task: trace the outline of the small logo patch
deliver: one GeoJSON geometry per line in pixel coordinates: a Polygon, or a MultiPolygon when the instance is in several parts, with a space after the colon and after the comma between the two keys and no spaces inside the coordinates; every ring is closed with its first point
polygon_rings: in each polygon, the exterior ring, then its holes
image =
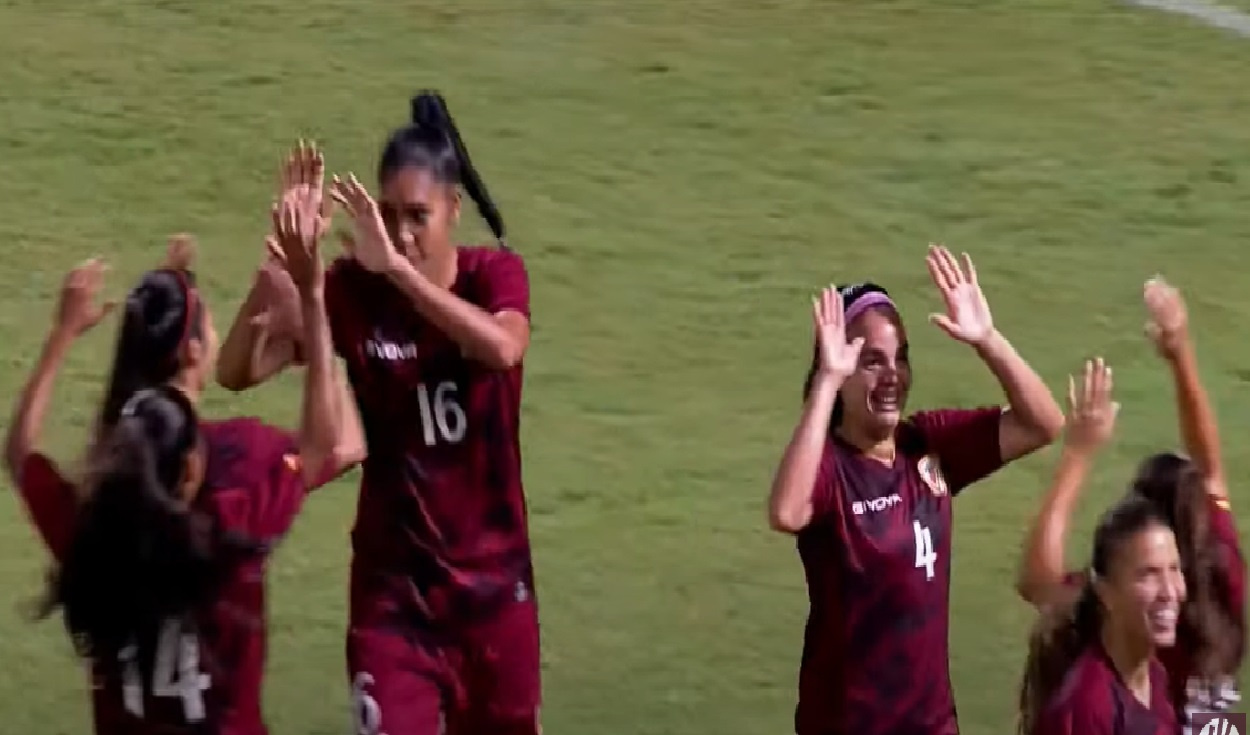
{"type": "Polygon", "coordinates": [[[935,497],[941,497],[947,495],[948,487],[937,458],[933,455],[927,455],[920,459],[917,465],[917,470],[921,479],[935,497]]]}
{"type": "Polygon", "coordinates": [[[1191,724],[1192,731],[1200,735],[1241,735],[1247,731],[1247,716],[1243,713],[1232,713],[1228,712],[1216,713],[1203,712],[1193,714],[1191,724]]]}
{"type": "Polygon", "coordinates": [[[297,454],[292,453],[283,455],[283,462],[285,466],[289,471],[294,472],[300,471],[302,464],[300,456],[297,454]]]}

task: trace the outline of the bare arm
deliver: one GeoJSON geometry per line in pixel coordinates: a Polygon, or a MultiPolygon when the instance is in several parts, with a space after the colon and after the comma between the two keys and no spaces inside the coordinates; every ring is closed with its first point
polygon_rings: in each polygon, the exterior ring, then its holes
{"type": "Polygon", "coordinates": [[[1062,600],[1067,591],[1063,583],[1068,570],[1065,560],[1065,552],[1069,523],[1092,464],[1092,456],[1065,447],[1049,488],[1026,539],[1017,580],[1017,591],[1024,600],[1038,607],[1055,604],[1062,600]]]}
{"type": "Polygon", "coordinates": [[[1187,452],[1204,477],[1207,492],[1219,499],[1227,499],[1228,495],[1217,421],[1214,411],[1200,377],[1195,349],[1191,340],[1186,338],[1178,352],[1169,361],[1175,387],[1182,438],[1187,452]]]}
{"type": "Polygon", "coordinates": [[[508,369],[521,362],[528,347],[530,335],[529,321],[523,314],[510,310],[491,313],[432,283],[406,259],[396,258],[387,276],[412,302],[419,313],[458,344],[469,357],[494,369],[508,369]]]}
{"type": "Polygon", "coordinates": [[[977,345],[978,354],[999,382],[1007,398],[1008,407],[1003,414],[1000,426],[1000,452],[1004,462],[1014,461],[1052,443],[1062,433],[1064,418],[1062,410],[1044,381],[999,332],[994,331],[987,340],[977,345]]]}
{"type": "Polygon", "coordinates": [[[1217,421],[1213,408],[1201,380],[1195,347],[1189,327],[1186,305],[1179,291],[1159,276],[1147,281],[1144,287],[1144,299],[1150,318],[1146,330],[1162,357],[1167,361],[1173,379],[1181,433],[1186,450],[1203,476],[1207,492],[1218,499],[1227,500],[1228,495],[1217,421]]]}
{"type": "Polygon", "coordinates": [[[299,341],[303,335],[302,314],[298,293],[288,275],[278,267],[267,264],[258,269],[251,288],[233,321],[220,349],[216,369],[217,382],[228,390],[240,392],[261,384],[296,362],[299,356],[299,341]]]}
{"type": "Polygon", "coordinates": [[[19,474],[27,458],[36,451],[54,390],[55,379],[74,340],[73,334],[59,328],[54,328],[47,338],[38,361],[18,399],[8,430],[5,445],[5,466],[13,485],[19,484],[19,474]]]}
{"type": "Polygon", "coordinates": [[[1112,401],[1112,371],[1100,359],[1086,363],[1080,392],[1072,380],[1069,390],[1069,412],[1064,447],[1050,487],[1026,539],[1017,580],[1017,591],[1023,599],[1039,607],[1064,602],[1074,592],[1065,584],[1068,568],[1065,563],[1065,548],[1070,520],[1096,453],[1112,436],[1119,405],[1112,401]]]}
{"type": "Polygon", "coordinates": [[[821,460],[830,429],[832,410],[843,379],[829,374],[818,374],[814,380],[799,421],[785,450],[775,474],[770,491],[768,511],[770,527],[774,530],[785,533],[799,533],[811,522],[813,515],[813,495],[821,460]]]}

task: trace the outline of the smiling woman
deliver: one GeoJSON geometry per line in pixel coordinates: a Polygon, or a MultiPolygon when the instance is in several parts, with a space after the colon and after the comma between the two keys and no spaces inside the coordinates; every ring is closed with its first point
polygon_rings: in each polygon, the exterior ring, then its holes
{"type": "Polygon", "coordinates": [[[816,351],[804,388],[805,408],[776,473],[768,505],[773,529],[795,534],[812,601],[805,640],[796,723],[797,733],[877,735],[898,732],[951,735],[958,731],[948,661],[949,591],[952,497],[1000,467],[1051,442],[1062,426],[1063,415],[1043,382],[997,331],[968,256],[961,267],[945,248],[930,248],[928,267],[946,305],[946,314],[932,318],[949,336],[974,347],[1002,384],[1010,406],[927,411],[902,419],[912,380],[907,333],[898,310],[884,288],[868,282],[825,291],[814,306],[816,351]]]}

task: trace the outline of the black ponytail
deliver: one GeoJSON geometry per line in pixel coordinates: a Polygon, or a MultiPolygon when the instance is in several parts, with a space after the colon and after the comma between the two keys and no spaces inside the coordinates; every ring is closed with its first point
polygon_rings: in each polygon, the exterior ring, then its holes
{"type": "Polygon", "coordinates": [[[422,91],[411,100],[411,124],[394,132],[386,143],[379,164],[379,180],[384,179],[397,170],[412,166],[430,171],[440,183],[449,183],[461,185],[474,203],[496,239],[506,246],[506,229],[501,215],[471,159],[443,97],[435,91],[422,91]]]}
{"type": "Polygon", "coordinates": [[[139,391],[125,405],[118,418],[89,455],[88,478],[74,533],[59,568],[52,574],[43,614],[62,609],[67,630],[80,656],[97,660],[115,660],[127,646],[138,645],[142,656],[149,657],[159,625],[169,618],[182,618],[212,601],[231,566],[259,547],[250,542],[221,532],[210,517],[194,510],[179,497],[188,458],[200,441],[195,412],[185,396],[174,388],[163,387],[139,391]]]}
{"type": "Polygon", "coordinates": [[[113,426],[119,418],[122,407],[137,391],[168,383],[180,371],[179,350],[187,339],[202,337],[201,312],[192,274],[186,271],[161,269],[147,272],[126,299],[111,372],[98,423],[98,432],[113,426]]]}

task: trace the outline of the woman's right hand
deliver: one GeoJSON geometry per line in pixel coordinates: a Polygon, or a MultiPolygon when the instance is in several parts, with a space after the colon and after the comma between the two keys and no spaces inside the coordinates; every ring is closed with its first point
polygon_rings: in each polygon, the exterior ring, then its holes
{"type": "Polygon", "coordinates": [[[1074,376],[1069,376],[1068,407],[1065,438],[1066,447],[1083,453],[1093,453],[1107,443],[1113,435],[1116,419],[1120,406],[1112,400],[1112,370],[1101,357],[1085,362],[1083,378],[1079,387],[1074,376]]]}
{"type": "Polygon", "coordinates": [[[319,240],[323,234],[321,207],[321,192],[317,189],[308,188],[288,192],[273,210],[273,224],[276,237],[276,244],[266,241],[270,253],[281,265],[302,295],[321,295],[324,289],[325,271],[319,248],[319,240]]]}
{"type": "Polygon", "coordinates": [[[97,325],[116,307],[116,301],[99,301],[107,266],[100,258],[93,258],[80,264],[66,274],[63,280],[57,308],[54,327],[58,332],[75,339],[97,325]]]}
{"type": "Polygon", "coordinates": [[[845,312],[841,295],[835,287],[831,286],[824,289],[818,298],[813,300],[813,317],[816,343],[819,354],[818,371],[823,374],[835,378],[841,382],[855,371],[864,340],[861,336],[848,343],[846,337],[845,312]]]}

